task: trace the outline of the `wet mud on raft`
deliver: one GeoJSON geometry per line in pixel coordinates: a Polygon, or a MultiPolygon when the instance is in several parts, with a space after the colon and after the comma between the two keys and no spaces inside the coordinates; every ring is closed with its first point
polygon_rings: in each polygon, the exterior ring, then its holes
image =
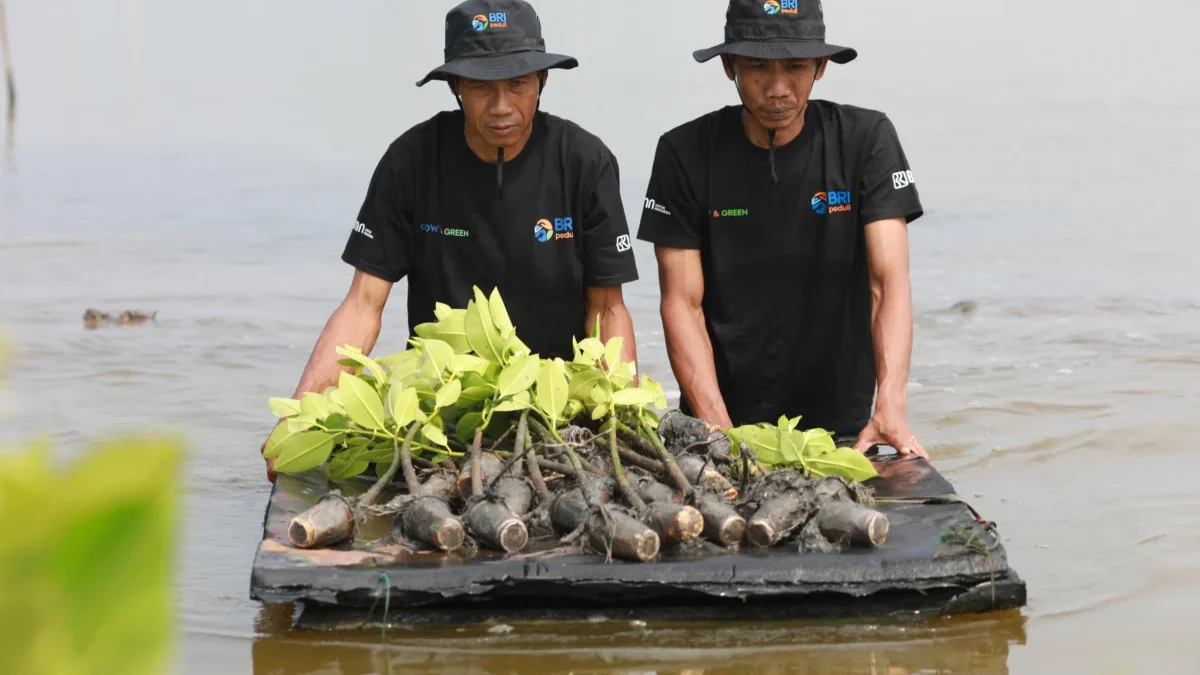
{"type": "MultiPolygon", "coordinates": [[[[429,470],[414,506],[401,515],[372,517],[353,526],[353,537],[327,548],[298,548],[288,534],[295,518],[323,501],[330,502],[326,467],[277,478],[265,515],[264,533],[251,570],[251,597],[266,603],[299,603],[296,627],[316,629],[369,625],[383,620],[386,605],[389,622],[458,623],[495,619],[608,617],[747,619],[876,616],[929,617],[989,612],[1022,607],[1026,601],[1025,584],[1010,566],[994,527],[958,498],[952,486],[928,462],[885,454],[871,457],[879,475],[855,487],[840,479],[807,482],[801,475],[762,482],[733,502],[717,498],[725,483],[697,493],[692,500],[706,516],[697,520],[678,493],[635,467],[627,469],[631,484],[654,513],[641,522],[661,521],[656,551],[637,536],[644,530],[632,517],[615,525],[630,531],[623,556],[616,556],[599,538],[579,533],[593,513],[587,501],[610,502],[614,487],[597,477],[586,500],[580,489],[557,492],[540,514],[528,510],[534,487],[494,491],[494,501],[507,514],[525,513],[529,536],[517,538],[515,550],[505,552],[504,516],[488,530],[495,542],[476,541],[442,519],[454,502],[456,512],[472,495],[471,462],[465,462],[460,483],[429,470]],[[832,515],[821,509],[798,529],[795,503],[838,488],[864,494],[837,495],[832,515]],[[404,536],[404,518],[423,522],[432,545],[404,536]],[[735,538],[704,500],[730,507],[725,517],[742,520],[735,538]],[[566,546],[562,540],[574,530],[577,537],[566,546]]],[[[335,485],[349,500],[369,489],[374,480],[359,478],[335,485]]],[[[546,460],[544,481],[564,481],[572,468],[546,460]]],[[[495,480],[505,463],[481,457],[482,478],[495,480]]],[[[405,485],[390,484],[379,501],[405,497],[405,485]]],[[[684,460],[682,470],[700,480],[699,471],[684,460]]]]}

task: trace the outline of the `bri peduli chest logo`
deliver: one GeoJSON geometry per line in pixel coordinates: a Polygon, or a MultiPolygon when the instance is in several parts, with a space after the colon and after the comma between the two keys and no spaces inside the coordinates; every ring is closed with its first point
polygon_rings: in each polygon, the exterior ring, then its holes
{"type": "Polygon", "coordinates": [[[811,203],[813,211],[819,215],[846,212],[852,211],[852,198],[851,191],[831,191],[827,192],[819,192],[812,198],[811,203]]]}
{"type": "Polygon", "coordinates": [[[497,13],[480,14],[473,17],[472,24],[472,28],[477,32],[483,32],[492,29],[502,29],[507,28],[507,14],[504,12],[495,12],[497,13]]]}
{"type": "Polygon", "coordinates": [[[798,8],[798,4],[799,0],[767,0],[764,4],[763,8],[765,13],[769,15],[788,14],[794,15],[799,13],[798,8]]]}
{"type": "Polygon", "coordinates": [[[538,220],[534,229],[534,233],[536,240],[543,243],[557,240],[574,239],[573,224],[573,220],[570,216],[565,218],[544,219],[538,220]]]}

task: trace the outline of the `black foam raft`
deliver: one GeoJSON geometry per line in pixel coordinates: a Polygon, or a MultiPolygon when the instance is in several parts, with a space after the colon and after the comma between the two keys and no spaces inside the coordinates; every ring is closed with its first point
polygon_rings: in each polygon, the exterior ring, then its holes
{"type": "MultiPolygon", "coordinates": [[[[872,457],[881,476],[867,483],[890,522],[887,542],[875,548],[853,548],[838,554],[799,553],[789,545],[762,551],[749,547],[680,553],[664,548],[653,562],[606,562],[600,554],[543,555],[558,544],[552,540],[534,540],[520,553],[508,554],[485,550],[444,553],[403,548],[387,538],[391,522],[386,517],[361,525],[353,542],[329,549],[301,550],[288,544],[287,529],[292,517],[314,505],[331,487],[321,469],[301,475],[280,475],[273,487],[251,576],[250,598],[267,603],[296,603],[302,610],[296,617],[297,628],[335,628],[369,625],[383,620],[413,623],[457,623],[504,619],[640,618],[647,619],[764,619],[878,617],[927,617],[985,613],[1022,607],[1026,602],[1026,585],[1009,565],[995,528],[958,497],[949,482],[924,460],[889,456],[872,457]],[[987,546],[966,550],[942,543],[943,534],[952,528],[973,530],[987,546]]],[[[365,491],[370,482],[363,480],[335,486],[347,495],[365,491]]]]}

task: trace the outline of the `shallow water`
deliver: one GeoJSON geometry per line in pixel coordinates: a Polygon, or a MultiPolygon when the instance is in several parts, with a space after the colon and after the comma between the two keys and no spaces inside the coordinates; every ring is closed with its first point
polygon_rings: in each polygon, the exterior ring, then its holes
{"type": "MultiPolygon", "coordinates": [[[[910,401],[911,419],[940,470],[1001,529],[1013,565],[1029,585],[1030,605],[1020,612],[918,625],[864,622],[760,624],[561,623],[304,635],[287,632],[288,612],[248,600],[249,573],[268,491],[257,450],[271,424],[266,397],[291,393],[314,340],[351,278],[339,255],[376,160],[392,137],[451,102],[444,88],[411,86],[441,58],[441,16],[450,3],[359,2],[334,10],[315,1],[178,3],[42,1],[7,3],[21,100],[13,149],[0,169],[0,325],[15,338],[18,353],[2,440],[50,431],[66,453],[111,430],[152,426],[185,430],[190,444],[180,582],[180,672],[330,673],[445,672],[869,673],[1196,672],[1200,594],[1200,496],[1195,487],[1200,350],[1200,233],[1186,198],[1200,181],[1200,72],[1184,64],[1200,60],[1190,29],[1200,16],[1193,2],[1069,2],[920,3],[919,11],[876,0],[827,6],[831,41],[859,47],[859,62],[831,70],[817,95],[889,111],[912,161],[928,215],[912,228],[916,334],[910,401]],[[153,325],[87,331],[80,320],[85,308],[158,310],[153,325]],[[966,315],[948,309],[964,299],[978,304],[966,315]]],[[[636,220],[657,133],[735,98],[716,65],[691,62],[690,51],[720,40],[721,2],[679,11],[674,3],[538,1],[551,49],[580,56],[581,69],[553,73],[544,106],[597,132],[620,157],[628,214],[636,220]]],[[[643,280],[627,288],[645,371],[673,387],[656,312],[657,288],[651,250],[639,247],[643,280]]],[[[403,349],[403,284],[387,312],[379,351],[403,349]]]]}

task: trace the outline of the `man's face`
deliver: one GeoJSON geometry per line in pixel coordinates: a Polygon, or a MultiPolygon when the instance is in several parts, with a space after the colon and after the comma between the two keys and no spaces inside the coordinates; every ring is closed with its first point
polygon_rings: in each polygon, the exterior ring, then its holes
{"type": "Polygon", "coordinates": [[[723,57],[727,76],[737,84],[742,100],[753,116],[768,130],[782,130],[793,124],[801,113],[810,96],[815,81],[822,78],[828,59],[765,60],[741,56],[723,57]]]}
{"type": "Polygon", "coordinates": [[[534,117],[540,92],[539,77],[545,78],[544,71],[505,81],[483,81],[461,78],[457,80],[457,88],[468,125],[476,129],[488,145],[495,147],[508,147],[516,144],[525,137],[534,117]]]}

